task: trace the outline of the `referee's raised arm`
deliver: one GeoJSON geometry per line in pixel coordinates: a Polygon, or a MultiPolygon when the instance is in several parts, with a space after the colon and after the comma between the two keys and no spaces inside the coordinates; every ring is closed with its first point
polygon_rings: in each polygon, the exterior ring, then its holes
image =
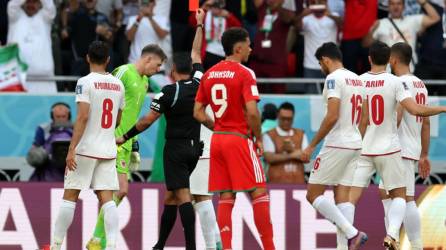
{"type": "Polygon", "coordinates": [[[197,23],[196,28],[196,32],[193,43],[192,48],[191,54],[192,64],[196,64],[197,63],[201,64],[202,63],[201,56],[201,52],[203,37],[204,24],[203,23],[205,15],[205,13],[203,9],[197,9],[196,14],[196,19],[197,23]]]}

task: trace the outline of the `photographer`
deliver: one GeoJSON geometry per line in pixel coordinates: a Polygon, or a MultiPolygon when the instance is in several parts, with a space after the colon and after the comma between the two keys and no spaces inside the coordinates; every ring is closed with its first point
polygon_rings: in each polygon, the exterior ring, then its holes
{"type": "Polygon", "coordinates": [[[65,160],[69,144],[72,136],[73,128],[71,121],[71,112],[70,107],[67,103],[59,102],[52,105],[50,114],[51,122],[42,124],[37,127],[33,144],[27,156],[27,162],[32,166],[36,168],[29,181],[43,181],[58,182],[64,180],[65,164],[65,160]]]}

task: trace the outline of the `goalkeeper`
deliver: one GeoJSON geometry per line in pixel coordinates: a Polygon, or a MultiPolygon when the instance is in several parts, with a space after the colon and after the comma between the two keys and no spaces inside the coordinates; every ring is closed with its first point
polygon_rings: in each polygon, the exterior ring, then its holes
{"type": "MultiPolygon", "coordinates": [[[[166,56],[160,47],[154,44],[150,44],[143,48],[140,59],[133,64],[129,64],[123,65],[115,69],[112,74],[121,80],[125,88],[125,107],[122,113],[121,122],[115,131],[115,136],[120,137],[127,131],[137,122],[149,85],[148,78],[160,71],[160,68],[166,56]]],[[[114,193],[114,200],[118,206],[128,192],[128,186],[129,170],[134,171],[139,168],[140,158],[138,151],[139,146],[136,138],[134,138],[118,147],[118,151],[116,161],[116,166],[118,174],[119,184],[119,191],[114,193]]],[[[105,235],[104,216],[101,208],[93,236],[87,244],[87,249],[92,250],[98,250],[105,249],[106,244],[105,235]]]]}

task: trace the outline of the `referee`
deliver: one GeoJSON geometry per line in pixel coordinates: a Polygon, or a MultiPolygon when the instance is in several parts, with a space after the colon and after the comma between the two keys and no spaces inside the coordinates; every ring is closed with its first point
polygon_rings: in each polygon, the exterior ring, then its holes
{"type": "MultiPolygon", "coordinates": [[[[189,187],[189,178],[196,165],[202,150],[202,143],[200,143],[200,123],[194,119],[193,114],[194,101],[203,72],[200,55],[202,39],[204,13],[200,8],[196,15],[198,26],[194,40],[191,54],[183,53],[175,54],[173,58],[173,68],[171,74],[176,83],[165,86],[160,93],[155,96],[151,104],[151,111],[143,117],[128,131],[121,137],[117,138],[116,142],[120,144],[144,131],[164,113],[167,123],[165,136],[166,140],[164,151],[164,169],[167,191],[164,203],[165,204],[161,220],[159,240],[153,249],[163,249],[169,234],[175,223],[178,207],[184,231],[186,242],[186,250],[195,250],[195,214],[191,199],[189,187]]],[[[213,128],[213,122],[209,121],[208,127],[213,128]]]]}

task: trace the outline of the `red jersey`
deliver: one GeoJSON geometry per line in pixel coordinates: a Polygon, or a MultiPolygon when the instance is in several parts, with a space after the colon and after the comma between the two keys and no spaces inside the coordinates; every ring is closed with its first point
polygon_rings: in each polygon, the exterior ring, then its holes
{"type": "Polygon", "coordinates": [[[247,122],[246,115],[245,103],[254,100],[258,101],[260,99],[256,83],[255,73],[250,69],[237,62],[225,61],[221,61],[208,70],[201,79],[201,83],[195,100],[205,105],[210,104],[214,114],[215,122],[214,131],[231,132],[235,132],[247,135],[250,130],[247,122]]]}

